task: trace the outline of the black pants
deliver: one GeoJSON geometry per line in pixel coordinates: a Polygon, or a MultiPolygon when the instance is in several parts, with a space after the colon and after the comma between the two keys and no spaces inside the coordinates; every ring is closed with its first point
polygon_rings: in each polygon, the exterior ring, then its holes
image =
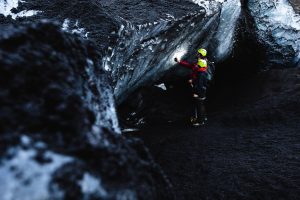
{"type": "Polygon", "coordinates": [[[206,116],[205,102],[206,98],[206,92],[208,84],[208,81],[206,72],[199,72],[199,73],[196,79],[193,80],[193,99],[194,109],[193,114],[194,112],[194,119],[195,117],[198,121],[202,122],[205,120],[206,116]]]}
{"type": "Polygon", "coordinates": [[[205,120],[206,116],[205,100],[204,98],[198,97],[193,96],[193,105],[194,103],[193,110],[193,117],[199,122],[203,122],[205,120]]]}
{"type": "Polygon", "coordinates": [[[202,98],[206,98],[206,92],[208,85],[208,80],[207,73],[205,72],[200,72],[197,74],[197,78],[193,79],[193,93],[198,95],[198,96],[202,98]]]}

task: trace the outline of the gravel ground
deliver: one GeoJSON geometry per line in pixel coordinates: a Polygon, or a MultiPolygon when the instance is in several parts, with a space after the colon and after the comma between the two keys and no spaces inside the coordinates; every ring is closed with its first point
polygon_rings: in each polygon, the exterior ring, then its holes
{"type": "Polygon", "coordinates": [[[150,149],[155,159],[162,167],[173,183],[178,200],[221,199],[289,199],[300,199],[300,122],[299,112],[300,108],[299,98],[300,94],[300,69],[289,69],[287,70],[273,70],[264,72],[247,84],[241,86],[247,95],[243,96],[242,91],[232,88],[235,92],[234,98],[247,103],[233,107],[228,104],[232,99],[225,102],[226,97],[218,96],[214,97],[223,101],[224,106],[210,114],[208,124],[200,128],[192,128],[187,124],[179,122],[163,126],[153,126],[135,134],[141,137],[150,149]],[[238,99],[237,94],[244,97],[238,99]],[[252,99],[255,95],[256,100],[252,99]]]}
{"type": "Polygon", "coordinates": [[[142,137],[152,152],[156,160],[162,167],[170,178],[173,184],[177,195],[177,199],[181,200],[218,199],[300,199],[300,158],[299,154],[300,150],[300,137],[299,132],[300,128],[298,124],[274,125],[270,125],[255,127],[233,127],[221,126],[218,124],[211,124],[205,127],[196,129],[183,126],[163,127],[146,130],[142,137]]]}

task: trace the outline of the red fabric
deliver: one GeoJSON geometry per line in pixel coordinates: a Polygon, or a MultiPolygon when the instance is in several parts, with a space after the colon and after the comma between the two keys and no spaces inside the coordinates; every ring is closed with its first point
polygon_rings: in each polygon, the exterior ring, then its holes
{"type": "Polygon", "coordinates": [[[206,72],[207,68],[208,67],[203,68],[199,67],[197,63],[194,63],[192,64],[185,61],[180,61],[179,64],[183,66],[192,70],[191,77],[192,79],[197,78],[198,71],[199,72],[206,72]]]}

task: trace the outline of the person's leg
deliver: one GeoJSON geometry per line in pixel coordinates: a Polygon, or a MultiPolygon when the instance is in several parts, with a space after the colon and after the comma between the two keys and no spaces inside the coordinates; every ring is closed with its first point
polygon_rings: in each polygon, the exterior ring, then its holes
{"type": "Polygon", "coordinates": [[[193,102],[194,114],[193,121],[195,121],[199,124],[201,125],[204,124],[207,119],[206,116],[205,102],[206,98],[206,74],[204,73],[199,73],[198,76],[198,78],[193,80],[193,86],[194,84],[193,90],[194,88],[193,95],[193,102]]]}
{"type": "Polygon", "coordinates": [[[200,125],[204,125],[205,121],[207,120],[206,116],[205,99],[206,99],[205,97],[201,97],[197,94],[193,94],[193,109],[194,107],[193,113],[193,117],[191,119],[192,124],[195,125],[199,126],[200,125]]]}
{"type": "Polygon", "coordinates": [[[199,123],[201,124],[205,123],[206,119],[207,121],[206,114],[205,101],[205,97],[198,97],[196,100],[197,114],[198,118],[197,118],[199,123]]]}
{"type": "Polygon", "coordinates": [[[193,124],[197,122],[198,120],[198,114],[197,101],[198,95],[193,93],[192,100],[192,108],[191,112],[192,114],[191,119],[191,123],[193,124]]]}
{"type": "Polygon", "coordinates": [[[199,75],[197,79],[195,79],[193,83],[194,85],[193,99],[194,109],[195,114],[194,115],[194,120],[197,124],[202,125],[205,123],[206,119],[206,110],[205,106],[206,94],[206,87],[204,83],[205,78],[203,73],[199,73],[199,75]]]}
{"type": "Polygon", "coordinates": [[[193,95],[195,111],[196,111],[197,121],[198,122],[201,124],[204,124],[207,119],[206,116],[205,99],[206,101],[206,87],[199,87],[197,94],[195,94],[193,95]]]}

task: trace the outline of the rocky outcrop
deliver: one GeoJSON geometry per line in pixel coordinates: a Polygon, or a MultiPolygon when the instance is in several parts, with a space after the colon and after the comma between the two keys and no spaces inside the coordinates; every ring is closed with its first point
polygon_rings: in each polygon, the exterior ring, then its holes
{"type": "MultiPolygon", "coordinates": [[[[103,64],[107,70],[111,72],[114,82],[114,92],[118,102],[122,102],[130,94],[138,88],[144,85],[151,84],[163,77],[169,70],[176,67],[174,61],[174,57],[193,59],[197,48],[204,47],[209,49],[211,55],[215,55],[214,60],[219,61],[226,58],[231,52],[233,45],[233,41],[235,34],[235,28],[239,12],[239,1],[230,0],[224,5],[218,1],[202,2],[195,1],[195,4],[187,3],[189,1],[182,1],[179,3],[161,2],[162,6],[168,6],[167,10],[162,8],[150,1],[139,8],[148,14],[155,11],[161,11],[156,16],[161,18],[144,17],[143,25],[137,22],[132,18],[126,17],[118,31],[119,37],[116,44],[108,48],[108,53],[103,60],[103,64]],[[221,35],[228,37],[225,44],[218,36],[221,35]],[[230,16],[230,19],[221,19],[227,17],[229,13],[233,12],[235,16],[230,16]],[[234,4],[234,7],[229,6],[234,4]]],[[[179,71],[176,75],[183,76],[186,74],[179,71]]]]}
{"type": "Polygon", "coordinates": [[[271,67],[278,67],[297,66],[300,61],[300,17],[295,12],[293,8],[287,0],[279,0],[275,1],[271,0],[248,0],[248,8],[255,22],[256,33],[258,37],[259,42],[266,48],[267,59],[267,64],[271,67]]]}
{"type": "MultiPolygon", "coordinates": [[[[132,92],[144,85],[151,84],[158,80],[169,70],[176,66],[173,60],[175,56],[193,59],[196,50],[199,46],[208,48],[212,59],[216,61],[221,61],[227,58],[231,53],[234,43],[237,21],[240,15],[241,7],[238,0],[229,0],[225,2],[221,0],[215,1],[191,1],[187,0],[174,2],[165,0],[157,2],[136,0],[134,1],[120,0],[108,1],[46,1],[40,0],[36,1],[26,0],[14,5],[16,13],[34,10],[36,11],[32,17],[16,17],[16,23],[24,21],[37,21],[44,18],[52,19],[60,22],[63,30],[73,33],[77,33],[83,37],[95,42],[101,55],[102,64],[105,70],[109,72],[112,79],[112,84],[117,101],[121,102],[127,98],[132,92]]],[[[183,74],[179,70],[178,75],[183,74]]],[[[9,16],[8,11],[5,15],[9,16]]]]}
{"type": "Polygon", "coordinates": [[[148,151],[139,140],[123,138],[120,134],[115,111],[112,91],[105,72],[99,64],[99,55],[93,44],[61,31],[59,26],[46,22],[36,24],[16,27],[8,26],[1,28],[0,35],[0,130],[1,151],[0,178],[0,199],[11,200],[70,199],[167,199],[172,198],[171,187],[161,170],[153,161],[148,151]]]}
{"type": "MultiPolygon", "coordinates": [[[[175,67],[173,60],[175,56],[193,59],[195,50],[201,46],[209,49],[210,59],[219,62],[223,62],[232,54],[236,39],[236,33],[243,8],[249,10],[253,18],[254,30],[248,30],[254,33],[255,37],[264,47],[267,54],[265,60],[270,67],[287,66],[295,66],[299,61],[299,19],[287,0],[280,0],[275,2],[267,0],[263,1],[250,0],[242,2],[242,7],[239,0],[189,1],[172,2],[165,0],[157,2],[136,0],[132,1],[123,0],[105,1],[48,1],[40,0],[36,1],[28,0],[24,1],[8,0],[5,9],[0,10],[6,17],[16,19],[13,23],[28,21],[38,21],[45,18],[55,20],[60,23],[63,30],[80,35],[85,38],[95,42],[101,55],[101,63],[112,78],[112,84],[117,101],[121,102],[137,89],[144,85],[149,85],[160,79],[166,72],[175,67]]],[[[184,71],[178,70],[177,75],[185,75],[184,71]]]]}

